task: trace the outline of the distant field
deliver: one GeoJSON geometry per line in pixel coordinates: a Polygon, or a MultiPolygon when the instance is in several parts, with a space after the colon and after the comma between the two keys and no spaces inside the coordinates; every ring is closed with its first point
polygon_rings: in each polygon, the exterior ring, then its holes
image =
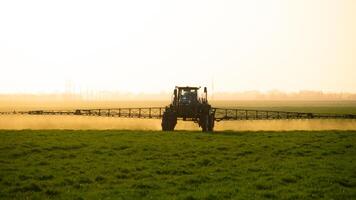
{"type": "MultiPolygon", "coordinates": [[[[231,107],[251,109],[264,109],[271,110],[292,111],[311,112],[334,113],[352,113],[356,114],[356,101],[270,101],[255,101],[257,100],[249,101],[223,101],[209,101],[215,107],[231,107]]],[[[129,107],[148,107],[152,106],[154,107],[161,106],[163,107],[169,104],[169,101],[35,101],[16,100],[12,101],[0,101],[0,111],[15,111],[45,109],[43,110],[63,109],[106,108],[129,107]]]]}
{"type": "Polygon", "coordinates": [[[283,132],[219,132],[212,134],[182,131],[171,133],[148,131],[62,131],[58,130],[36,131],[25,130],[21,131],[4,131],[0,132],[0,198],[5,199],[323,199],[356,199],[356,131],[330,131],[308,132],[299,131],[283,132]]]}
{"type": "MultiPolygon", "coordinates": [[[[161,130],[160,120],[143,120],[102,117],[66,116],[24,116],[14,115],[12,116],[0,115],[0,129],[102,129],[161,130]]],[[[211,101],[212,105],[216,107],[231,107],[249,109],[308,112],[323,113],[345,113],[356,114],[356,101],[211,101]]],[[[245,130],[356,130],[356,120],[269,120],[267,121],[233,121],[216,123],[215,130],[234,130],[238,131],[245,130]]],[[[11,102],[0,102],[0,111],[26,110],[47,109],[53,110],[60,109],[93,108],[133,107],[164,106],[170,102],[164,101],[117,101],[119,102],[110,101],[82,102],[84,101],[68,102],[55,101],[47,102],[36,102],[15,101],[11,102]]],[[[176,128],[179,130],[199,130],[198,126],[190,122],[184,123],[180,121],[176,128]]]]}
{"type": "Polygon", "coordinates": [[[217,101],[212,104],[217,107],[235,107],[247,109],[259,109],[265,110],[288,111],[302,112],[325,113],[349,114],[356,114],[356,101],[217,101]]]}

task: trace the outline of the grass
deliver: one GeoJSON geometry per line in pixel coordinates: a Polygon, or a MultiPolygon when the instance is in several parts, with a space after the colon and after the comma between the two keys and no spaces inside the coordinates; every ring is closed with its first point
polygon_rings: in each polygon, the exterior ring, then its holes
{"type": "Polygon", "coordinates": [[[296,131],[284,132],[219,132],[212,134],[182,131],[170,133],[150,131],[65,131],[55,130],[37,131],[33,130],[11,131],[2,130],[0,134],[0,199],[7,199],[356,199],[356,131],[333,131],[311,132],[296,131]]]}

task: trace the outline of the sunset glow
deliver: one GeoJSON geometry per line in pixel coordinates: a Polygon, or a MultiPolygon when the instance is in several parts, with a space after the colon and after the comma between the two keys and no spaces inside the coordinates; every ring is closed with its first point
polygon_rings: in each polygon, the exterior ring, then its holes
{"type": "Polygon", "coordinates": [[[316,90],[335,92],[356,92],[356,45],[355,0],[309,0],[287,1],[283,0],[225,1],[104,1],[13,1],[0,2],[0,93],[48,93],[63,92],[69,84],[76,93],[83,90],[140,92],[155,93],[171,91],[175,85],[197,85],[213,87],[215,91],[239,91],[252,90],[267,91],[276,89],[283,91],[316,90]]]}

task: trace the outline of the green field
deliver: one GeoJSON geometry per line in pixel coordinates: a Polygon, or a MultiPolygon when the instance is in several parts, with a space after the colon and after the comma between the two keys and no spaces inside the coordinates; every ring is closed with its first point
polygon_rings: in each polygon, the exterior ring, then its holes
{"type": "Polygon", "coordinates": [[[356,131],[334,131],[312,132],[295,131],[285,132],[228,132],[206,133],[181,131],[169,133],[150,131],[63,131],[57,130],[37,131],[33,130],[13,131],[2,130],[0,134],[0,199],[7,199],[356,199],[356,131]]]}

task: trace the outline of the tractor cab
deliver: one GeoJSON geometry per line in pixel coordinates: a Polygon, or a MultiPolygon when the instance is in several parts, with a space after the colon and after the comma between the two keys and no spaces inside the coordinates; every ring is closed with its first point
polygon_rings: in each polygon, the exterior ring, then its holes
{"type": "MultiPolygon", "coordinates": [[[[206,101],[206,95],[204,97],[200,98],[198,96],[198,89],[199,91],[200,87],[179,87],[177,85],[174,91],[174,97],[173,104],[176,106],[185,106],[196,105],[200,103],[202,103],[206,101]]],[[[204,93],[206,94],[206,88],[205,87],[204,93]]]]}
{"type": "Polygon", "coordinates": [[[178,104],[181,105],[190,105],[198,103],[198,89],[200,88],[184,87],[178,87],[178,104]]]}

